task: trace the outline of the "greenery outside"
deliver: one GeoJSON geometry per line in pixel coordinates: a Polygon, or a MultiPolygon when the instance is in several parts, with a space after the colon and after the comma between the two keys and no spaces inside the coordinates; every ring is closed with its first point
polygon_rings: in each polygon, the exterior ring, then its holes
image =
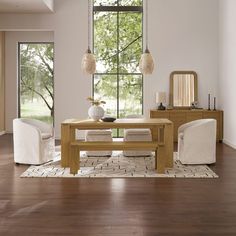
{"type": "Polygon", "coordinates": [[[142,0],[94,0],[94,5],[97,6],[117,6],[119,4],[121,6],[141,6],[142,4],[142,0]]]}
{"type": "Polygon", "coordinates": [[[31,118],[37,119],[51,124],[53,123],[54,111],[54,102],[53,79],[54,75],[53,66],[53,43],[19,43],[20,69],[20,76],[19,74],[20,82],[20,90],[19,105],[20,117],[31,118]]]}
{"type": "Polygon", "coordinates": [[[94,0],[94,6],[113,6],[115,11],[108,11],[104,10],[94,11],[94,54],[96,55],[97,65],[97,70],[94,76],[94,98],[101,98],[106,101],[106,105],[104,105],[106,115],[118,117],[125,117],[132,114],[142,114],[143,92],[143,77],[139,70],[138,66],[142,51],[142,12],[132,11],[118,11],[114,8],[120,6],[124,7],[129,6],[142,6],[142,0],[120,0],[116,1],[100,0],[94,0]]]}

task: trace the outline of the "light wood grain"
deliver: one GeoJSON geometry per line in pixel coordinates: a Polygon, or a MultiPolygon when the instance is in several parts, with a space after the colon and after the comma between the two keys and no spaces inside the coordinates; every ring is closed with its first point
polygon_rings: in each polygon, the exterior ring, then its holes
{"type": "Polygon", "coordinates": [[[158,162],[157,165],[157,172],[162,174],[165,173],[166,161],[165,157],[166,153],[166,151],[164,147],[165,146],[159,146],[158,150],[157,151],[158,162]]]}
{"type": "Polygon", "coordinates": [[[169,124],[165,126],[164,133],[164,142],[166,146],[165,149],[165,157],[166,155],[165,162],[166,160],[165,166],[171,168],[173,168],[173,150],[172,152],[173,148],[173,124],[169,124]]]}
{"type": "Polygon", "coordinates": [[[170,120],[166,119],[119,119],[114,122],[104,122],[88,120],[69,119],[65,121],[61,124],[61,149],[62,147],[61,156],[61,163],[62,167],[66,167],[70,166],[71,170],[71,173],[76,174],[79,168],[78,161],[79,157],[78,153],[82,150],[145,150],[147,149],[154,150],[156,155],[155,158],[157,158],[157,149],[161,146],[163,150],[158,153],[158,157],[162,166],[158,169],[163,173],[163,168],[165,172],[165,165],[171,166],[172,160],[171,162],[171,157],[173,160],[173,124],[170,120]],[[77,129],[81,130],[88,129],[103,129],[105,128],[150,128],[152,132],[152,135],[154,138],[153,142],[75,142],[75,130],[77,129]],[[166,138],[162,138],[158,137],[158,131],[161,129],[164,134],[166,138]]]}
{"type": "MultiPolygon", "coordinates": [[[[93,150],[97,151],[112,150],[150,150],[155,151],[155,166],[156,168],[157,158],[157,154],[158,146],[157,142],[105,142],[90,142],[80,141],[76,141],[71,143],[70,167],[70,173],[73,174],[77,174],[77,173],[79,169],[80,155],[80,151],[87,150],[93,150]]],[[[165,170],[165,166],[161,168],[162,172],[164,167],[164,171],[165,170]]],[[[162,157],[162,159],[164,158],[165,156],[162,157]]],[[[163,163],[160,164],[163,165],[163,163]]]]}
{"type": "Polygon", "coordinates": [[[223,139],[223,111],[219,110],[214,111],[214,110],[210,111],[202,109],[200,110],[184,110],[174,109],[172,110],[167,110],[163,111],[157,110],[150,110],[150,117],[153,118],[158,118],[156,117],[164,118],[168,117],[173,123],[174,125],[173,130],[174,128],[174,141],[177,142],[178,140],[178,129],[181,125],[194,120],[208,118],[216,119],[217,123],[217,136],[216,141],[220,141],[220,143],[223,139]]]}
{"type": "Polygon", "coordinates": [[[156,126],[160,127],[164,125],[162,124],[169,124],[172,122],[169,120],[164,118],[163,120],[162,118],[156,119],[151,118],[146,118],[140,119],[137,118],[133,119],[118,119],[113,122],[94,121],[90,119],[84,120],[76,119],[70,120],[72,119],[66,120],[61,124],[68,124],[72,127],[79,127],[79,129],[87,129],[89,128],[91,129],[98,128],[96,129],[113,128],[153,128],[151,127],[156,126]]]}
{"type": "Polygon", "coordinates": [[[70,164],[69,162],[70,168],[70,173],[73,174],[77,174],[79,169],[80,169],[80,150],[77,146],[73,145],[72,145],[70,149],[70,164]]]}
{"type": "Polygon", "coordinates": [[[70,150],[70,143],[74,141],[75,139],[75,131],[74,129],[70,129],[70,125],[68,124],[62,124],[61,127],[61,135],[63,138],[61,140],[61,166],[64,167],[69,167],[70,161],[69,162],[70,150]]]}
{"type": "Polygon", "coordinates": [[[71,146],[75,146],[79,147],[80,150],[86,150],[90,151],[93,150],[97,151],[112,150],[142,150],[146,149],[155,151],[158,146],[159,145],[155,142],[139,142],[141,141],[133,142],[123,142],[119,141],[109,142],[101,142],[103,141],[97,142],[91,142],[77,141],[71,143],[71,146]]]}

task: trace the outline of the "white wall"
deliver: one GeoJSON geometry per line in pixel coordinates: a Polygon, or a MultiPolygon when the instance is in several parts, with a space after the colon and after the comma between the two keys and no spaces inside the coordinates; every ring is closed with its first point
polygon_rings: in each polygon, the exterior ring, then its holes
{"type": "Polygon", "coordinates": [[[156,67],[153,76],[145,78],[145,107],[147,111],[155,106],[155,91],[164,91],[169,92],[169,76],[172,71],[177,70],[193,70],[197,72],[198,76],[198,84],[199,90],[198,94],[200,106],[207,108],[207,95],[209,91],[217,97],[218,63],[218,1],[214,0],[149,0],[149,41],[150,49],[156,61],[156,67]]]}
{"type": "Polygon", "coordinates": [[[220,22],[219,20],[220,29],[219,33],[220,37],[220,50],[219,59],[220,63],[219,80],[219,91],[221,103],[220,104],[220,108],[224,110],[224,142],[235,148],[236,148],[236,112],[234,107],[236,99],[236,32],[235,28],[236,18],[236,0],[220,0],[219,13],[220,11],[220,22]]]}
{"type": "MultiPolygon", "coordinates": [[[[54,31],[54,38],[55,60],[54,66],[55,70],[54,86],[55,92],[55,119],[56,135],[60,137],[60,123],[65,119],[69,117],[75,117],[82,118],[87,117],[87,110],[89,105],[85,98],[91,95],[91,79],[87,76],[83,75],[80,68],[81,60],[83,54],[87,48],[87,33],[87,1],[70,0],[68,1],[60,0],[55,1],[55,14],[37,14],[33,15],[29,14],[4,14],[0,15],[0,29],[3,29],[12,31],[19,30],[54,31]]],[[[12,119],[14,118],[12,114],[17,111],[16,98],[14,102],[8,100],[7,98],[6,103],[7,107],[9,102],[9,110],[7,131],[12,131],[12,119]]],[[[16,93],[15,86],[10,85],[9,96],[16,93]]],[[[15,83],[16,79],[11,77],[11,81],[7,84],[15,83]]]]}
{"type": "MultiPolygon", "coordinates": [[[[217,96],[218,62],[218,1],[214,0],[149,0],[149,47],[156,62],[156,67],[153,75],[144,78],[144,106],[145,114],[148,115],[149,109],[155,107],[155,91],[169,91],[169,74],[174,70],[194,70],[198,73],[199,79],[199,98],[200,106],[206,107],[207,103],[207,95],[209,91],[217,96]]],[[[82,56],[87,46],[87,1],[79,0],[57,0],[55,3],[55,14],[41,14],[33,15],[27,14],[23,15],[9,14],[0,15],[0,29],[20,30],[50,30],[54,31],[55,54],[55,121],[57,137],[60,133],[60,124],[64,119],[76,117],[83,118],[87,117],[87,110],[89,105],[85,98],[91,94],[92,80],[87,76],[83,75],[80,66],[82,56]]],[[[16,107],[12,104],[10,109],[14,110],[16,107]]],[[[8,123],[10,124],[13,117],[10,117],[8,123]]],[[[11,130],[9,125],[8,129],[11,130]]]]}
{"type": "Polygon", "coordinates": [[[17,64],[18,52],[18,42],[53,42],[54,40],[53,36],[53,32],[31,32],[27,31],[27,32],[21,31],[23,32],[13,31],[8,31],[5,35],[5,42],[6,40],[5,47],[5,78],[6,82],[5,83],[6,95],[5,120],[6,120],[5,125],[7,131],[12,131],[12,120],[18,116],[17,94],[18,92],[18,74],[17,76],[18,70],[17,64]]]}

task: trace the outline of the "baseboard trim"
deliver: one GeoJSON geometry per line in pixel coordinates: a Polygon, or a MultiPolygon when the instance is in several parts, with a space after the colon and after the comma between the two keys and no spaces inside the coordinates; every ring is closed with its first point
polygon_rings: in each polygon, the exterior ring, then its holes
{"type": "Polygon", "coordinates": [[[6,132],[5,131],[1,131],[0,134],[0,136],[5,134],[6,132]]]}
{"type": "Polygon", "coordinates": [[[236,145],[231,143],[231,142],[228,141],[224,139],[223,142],[225,144],[233,148],[234,149],[236,149],[236,145]]]}

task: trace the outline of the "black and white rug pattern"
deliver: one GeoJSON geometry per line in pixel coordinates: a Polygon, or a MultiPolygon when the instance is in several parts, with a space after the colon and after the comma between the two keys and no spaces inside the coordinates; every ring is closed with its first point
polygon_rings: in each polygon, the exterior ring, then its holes
{"type": "Polygon", "coordinates": [[[76,178],[80,177],[91,178],[97,178],[101,177],[104,178],[108,177],[109,178],[113,177],[117,178],[130,177],[147,177],[174,178],[218,178],[218,175],[211,170],[207,165],[182,165],[177,159],[177,153],[174,153],[174,169],[167,169],[164,174],[158,174],[154,168],[155,159],[154,156],[146,157],[125,157],[122,152],[113,152],[112,157],[87,157],[85,153],[81,153],[80,164],[80,169],[76,175],[70,174],[69,168],[62,168],[60,164],[60,153],[57,153],[53,161],[40,166],[30,166],[20,177],[67,177],[76,178]]]}

